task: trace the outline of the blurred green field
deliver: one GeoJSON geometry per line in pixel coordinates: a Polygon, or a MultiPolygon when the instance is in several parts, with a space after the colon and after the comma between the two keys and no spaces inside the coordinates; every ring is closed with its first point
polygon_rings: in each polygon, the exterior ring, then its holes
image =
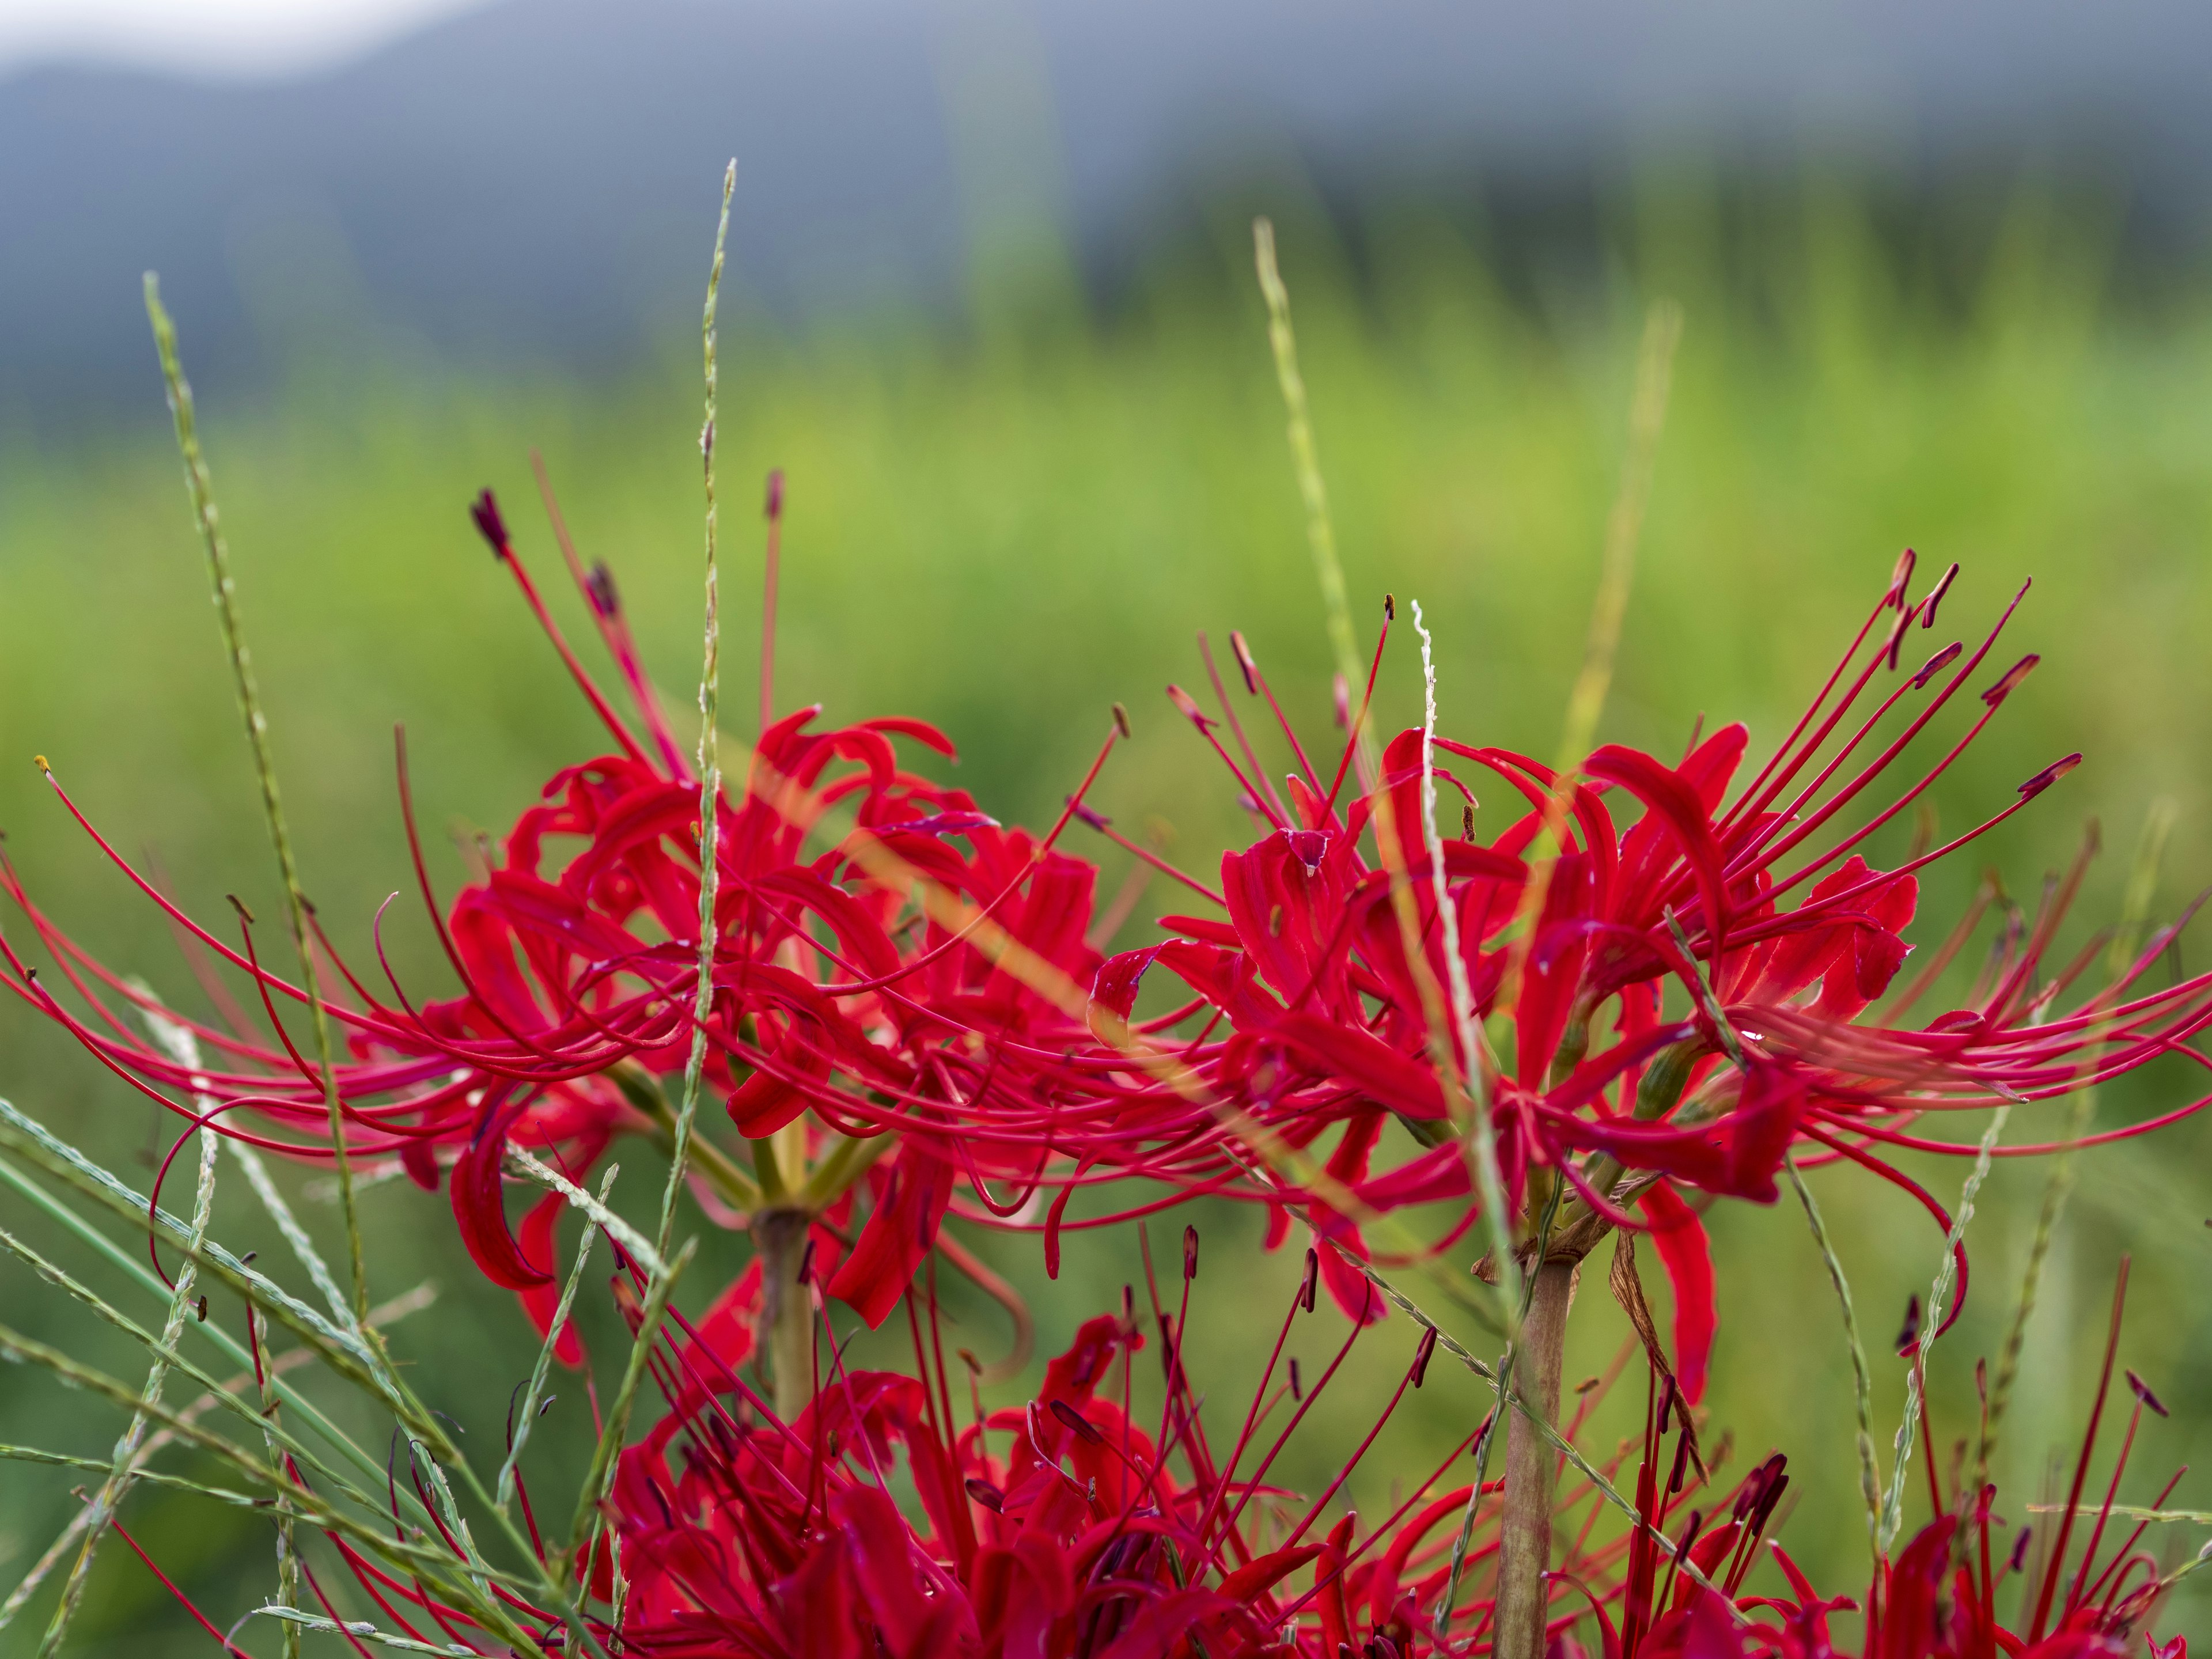
{"type": "MultiPolygon", "coordinates": [[[[1846,197],[1810,190],[1746,252],[1692,214],[1646,216],[1595,275],[1509,294],[1478,247],[1430,221],[1377,222],[1354,263],[1327,236],[1285,233],[1285,261],[1354,602],[1369,639],[1383,592],[1421,600],[1437,634],[1445,729],[1548,753],[1578,654],[1620,460],[1638,322],[1650,294],[1678,296],[1688,319],[1606,736],[1668,751],[1703,718],[1747,720],[1759,747],[1780,737],[1911,544],[1929,569],[1961,561],[1946,629],[1986,623],[2024,578],[2036,582],[2009,638],[2045,661],[1936,795],[1942,825],[1962,828],[2057,756],[2082,749],[2087,764],[1925,890],[1919,939],[1939,936],[1985,864],[2027,902],[2095,816],[2107,843],[2082,915],[2110,916],[2151,803],[2179,805],[2160,910],[2212,878],[2205,764],[2212,688],[2212,304],[2113,301],[2100,239],[2036,198],[2013,205],[1964,282],[1881,242],[1846,197]]],[[[1328,720],[1325,649],[1279,407],[1240,229],[1162,264],[1105,319],[1049,308],[1018,327],[962,331],[901,316],[805,341],[742,337],[725,354],[724,499],[746,504],[770,465],[790,478],[780,686],[840,717],[897,712],[937,720],[962,744],[961,781],[1003,817],[1052,812],[1123,700],[1138,726],[1091,799],[1127,824],[1170,822],[1177,856],[1202,869],[1244,828],[1216,766],[1158,694],[1201,675],[1192,636],[1241,626],[1310,731],[1328,720]]],[[[627,379],[392,379],[371,362],[304,360],[287,387],[201,410],[308,889],[342,945],[365,957],[371,913],[407,876],[392,783],[392,726],[404,723],[425,824],[501,827],[555,768],[597,751],[590,717],[465,520],[466,499],[490,483],[549,587],[558,562],[534,507],[526,454],[540,446],[586,556],[606,557],[672,703],[696,679],[699,514],[696,363],[681,339],[627,379]]],[[[30,888],[77,934],[184,1004],[197,997],[161,923],[70,827],[29,763],[39,751],[123,848],[153,854],[191,907],[211,915],[232,890],[270,918],[279,902],[148,349],[147,418],[95,441],[0,434],[0,827],[30,888]]],[[[2112,1269],[2129,1249],[2136,1272],[2124,1356],[2177,1410],[2144,1431],[2130,1497],[2212,1451],[2209,1135],[2197,1126],[2085,1157],[2031,1331],[2022,1399],[1998,1462],[2001,1507],[2016,1517],[2086,1413],[2112,1269]]],[[[1804,1494],[1782,1537],[1838,1594],[1863,1577],[1850,1387],[1835,1305],[1800,1215],[1786,1206],[1714,1212],[1724,1313],[1710,1405],[1744,1462],[1782,1448],[1804,1494]]],[[[396,1339],[425,1393],[487,1441],[534,1346],[510,1299],[473,1281],[441,1200],[395,1184],[368,1198],[380,1297],[434,1278],[442,1297],[396,1339]]],[[[58,1036],[12,1006],[0,1014],[0,1093],[130,1167],[168,1133],[58,1036]]],[[[1215,1413],[1242,1411],[1260,1328],[1297,1271],[1240,1218],[1208,1215],[1194,1370],[1215,1413]]],[[[1934,1378],[1939,1444],[1970,1430],[1972,1358],[2002,1341],[2045,1168],[2001,1164],[1971,1235],[1975,1288],[1934,1378]]],[[[1934,1229],[1894,1195],[1832,1174],[1816,1179],[1877,1350],[1940,1255],[1934,1229]]],[[[254,1604],[270,1581],[265,1537],[252,1518],[141,1489],[133,1528],[222,1623],[254,1604]]],[[[109,1547],[75,1644],[83,1653],[185,1654],[204,1644],[122,1547],[109,1547]]],[[[1352,1486],[1364,1511],[1426,1469],[1483,1409],[1473,1380],[1437,1368],[1352,1486]]],[[[1042,1352],[1118,1298],[1126,1253],[1088,1232],[1049,1286],[1027,1242],[978,1242],[1033,1297],[1042,1352]]],[[[104,1456],[119,1425],[93,1404],[15,1370],[0,1379],[0,1437],[104,1456]]],[[[71,1513],[72,1472],[0,1463],[0,1586],[11,1586],[71,1513]]],[[[1292,1480],[1316,1485],[1394,1384],[1412,1337],[1394,1320],[1315,1424],[1292,1480]]],[[[727,512],[726,698],[750,708],[757,521],[727,512]]],[[[131,1361],[11,1261],[0,1270],[6,1322],[131,1361]]],[[[1626,1327],[1595,1281],[1578,1304],[1569,1376],[1600,1370],[1626,1327]]],[[[388,935],[402,976],[443,992],[428,932],[403,902],[388,935]]],[[[1407,647],[1385,670],[1386,717],[1417,714],[1419,658],[1407,647]]],[[[2179,1070],[2100,1105],[2105,1121],[2185,1097],[2179,1070]]],[[[1877,1352],[1877,1432],[1885,1445],[1904,1395],[1902,1365],[1877,1352]]],[[[744,1253],[718,1237],[685,1294],[702,1303],[744,1253]]],[[[987,1305],[955,1302],[963,1343],[989,1352],[1004,1336],[987,1305]]],[[[0,1655],[34,1650],[48,1597],[0,1635],[0,1655]]],[[[2212,1638],[2212,1596],[2201,1590],[2165,1624],[2212,1638]]],[[[659,1176],[633,1147],[624,1190],[641,1210],[659,1176]]],[[[10,1197],[0,1224],[62,1249],[10,1197]]],[[[261,1243],[236,1194],[218,1227],[261,1243]]],[[[436,848],[441,889],[465,878],[460,854],[436,848]]],[[[2203,1529],[2173,1527],[2160,1548],[2193,1553],[2203,1529]]],[[[2212,1487],[2191,1476],[2172,1501],[2205,1507],[2212,1487]]],[[[554,1444],[539,1476],[571,1480],[554,1444]]],[[[1963,1164],[1929,1175],[1954,1197],[1963,1164]]]]}

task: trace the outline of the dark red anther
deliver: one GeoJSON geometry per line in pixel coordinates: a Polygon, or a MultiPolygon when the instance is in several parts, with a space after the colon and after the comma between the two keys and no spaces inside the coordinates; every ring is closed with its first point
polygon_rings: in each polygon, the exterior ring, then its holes
{"type": "Polygon", "coordinates": [[[1962,648],[1961,643],[1954,641],[1933,655],[1913,677],[1911,684],[1914,690],[1922,690],[1939,672],[1959,656],[1962,648]]]}
{"type": "Polygon", "coordinates": [[[1229,637],[1249,694],[1257,695],[1259,688],[1256,662],[1242,632],[1233,630],[1229,637]]]}
{"type": "Polygon", "coordinates": [[[508,555],[509,537],[492,491],[486,488],[470,508],[471,521],[498,558],[505,559],[508,555]]]}
{"type": "Polygon", "coordinates": [[[1462,803],[1462,840],[1471,842],[1475,839],[1474,810],[1474,806],[1462,803]]]}
{"type": "Polygon", "coordinates": [[[1110,824],[1111,818],[1097,811],[1080,801],[1069,801],[1076,817],[1093,829],[1102,830],[1110,824]]]}
{"type": "Polygon", "coordinates": [[[2019,786],[2018,792],[2023,799],[2030,799],[2039,794],[2080,764],[2083,757],[2078,751],[2053,763],[2019,786]]]}
{"type": "Polygon", "coordinates": [[[1960,572],[1960,565],[1954,561],[1923,603],[1922,625],[1923,629],[1932,629],[1936,617],[1937,607],[1960,572]]]}
{"type": "Polygon", "coordinates": [[[995,1513],[1003,1513],[1003,1494],[992,1484],[979,1478],[971,1477],[965,1480],[965,1488],[969,1497],[976,1503],[995,1513]]]}
{"type": "Polygon", "coordinates": [[[1412,1386],[1418,1390],[1424,1382],[1427,1366],[1438,1341],[1438,1330],[1431,1325],[1425,1328],[1412,1368],[1410,1377],[1412,1386]]]}
{"type": "Polygon", "coordinates": [[[1678,1494],[1681,1492],[1687,1468],[1690,1446],[1689,1436],[1686,1432],[1678,1438],[1677,1449],[1670,1474],[1668,1488],[1669,1494],[1678,1494]]]}
{"type": "Polygon", "coordinates": [[[815,1257],[815,1239],[810,1235],[805,1243],[799,1262],[796,1277],[797,1283],[803,1285],[811,1285],[815,1257]]]}
{"type": "Polygon", "coordinates": [[[1887,670],[1895,672],[1899,665],[1903,641],[1912,623],[1914,613],[1912,610],[1901,607],[1884,650],[1887,670]]]}
{"type": "Polygon", "coordinates": [[[1300,1303],[1304,1312],[1311,1313],[1315,1310],[1320,1265],[1317,1250],[1310,1247],[1306,1253],[1304,1278],[1300,1295],[1300,1303]]]}
{"type": "Polygon", "coordinates": [[[1895,1351],[1901,1356],[1909,1355],[1917,1345],[1921,1319],[1921,1304],[1919,1297],[1916,1293],[1910,1295],[1903,1324],[1895,1344],[1895,1351]]]}
{"type": "Polygon", "coordinates": [[[784,491],[784,475],[781,468],[771,470],[767,476],[764,507],[764,516],[772,524],[779,522],[783,510],[784,491]]]}
{"type": "Polygon", "coordinates": [[[1905,594],[1911,580],[1917,560],[1916,551],[1909,546],[1902,550],[1895,564],[1887,602],[1901,611],[1905,609],[1905,594]]]}
{"type": "Polygon", "coordinates": [[[1778,1473],[1767,1487],[1753,1512],[1752,1519],[1754,1531],[1763,1531],[1790,1483],[1787,1473],[1778,1473]]]}
{"type": "Polygon", "coordinates": [[[594,611],[602,618],[613,618],[620,608],[611,571],[603,562],[594,564],[586,580],[586,590],[594,611]]]}
{"type": "Polygon", "coordinates": [[[1982,699],[1987,706],[1994,709],[2026,678],[2040,660],[2039,653],[2029,653],[2007,671],[2002,678],[1983,694],[1982,699]]]}
{"type": "Polygon", "coordinates": [[[2021,1571],[2033,1535],[2033,1528],[2024,1525],[2017,1537],[2008,1564],[2008,1571],[2015,1573],[2021,1571]]]}
{"type": "Polygon", "coordinates": [[[1187,1224],[1182,1239],[1183,1277],[1187,1284],[1194,1280],[1198,1272],[1199,1248],[1199,1237],[1195,1225],[1187,1224]]]}
{"type": "Polygon", "coordinates": [[[1293,1356],[1288,1360],[1288,1379],[1291,1393],[1294,1401],[1302,1401],[1304,1398],[1301,1382],[1299,1361],[1293,1356]]]}
{"type": "Polygon", "coordinates": [[[1395,596],[1386,592],[1383,603],[1383,615],[1386,624],[1395,621],[1395,596]]]}
{"type": "Polygon", "coordinates": [[[2160,1418],[2169,1417],[2167,1409],[2137,1374],[2130,1369],[2124,1371],[2128,1383],[2142,1404],[2160,1418]]]}
{"type": "Polygon", "coordinates": [[[1103,1434],[1066,1401],[1056,1399],[1050,1402],[1050,1408],[1056,1419],[1088,1444],[1103,1444],[1103,1434]]]}
{"type": "Polygon", "coordinates": [[[1177,685],[1171,684],[1165,688],[1167,694],[1179,713],[1194,723],[1202,733],[1210,731],[1213,724],[1190,696],[1177,685]]]}

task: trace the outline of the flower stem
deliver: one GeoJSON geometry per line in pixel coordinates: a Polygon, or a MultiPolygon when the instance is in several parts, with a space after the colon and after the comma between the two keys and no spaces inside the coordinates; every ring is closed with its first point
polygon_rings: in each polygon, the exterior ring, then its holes
{"type": "Polygon", "coordinates": [[[776,1413],[787,1423],[795,1420],[812,1398],[814,1349],[811,1297],[800,1279],[811,1218],[804,1209],[775,1206],[756,1215],[751,1231],[762,1265],[763,1300],[760,1327],[769,1362],[776,1413]]]}
{"type": "MultiPolygon", "coordinates": [[[[1524,1418],[1516,1413],[1508,1425],[1495,1648],[1498,1659],[1542,1659],[1548,1593],[1546,1573],[1551,1549],[1558,1454],[1524,1418]]],[[[1571,1262],[1545,1262],[1534,1273],[1529,1300],[1516,1352],[1514,1389],[1547,1422],[1556,1419],[1559,1407],[1565,1338],[1577,1269],[1571,1262]]]]}

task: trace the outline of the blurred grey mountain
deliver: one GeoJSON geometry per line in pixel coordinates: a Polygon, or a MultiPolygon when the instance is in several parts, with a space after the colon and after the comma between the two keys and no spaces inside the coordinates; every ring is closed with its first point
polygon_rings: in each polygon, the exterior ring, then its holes
{"type": "Polygon", "coordinates": [[[40,422],[144,401],[152,374],[137,307],[138,272],[158,266],[204,376],[254,375],[330,341],[432,362],[619,364],[692,325],[710,206],[722,159],[740,160],[733,242],[742,302],[784,321],[963,303],[981,251],[1017,249],[1042,229],[1095,286],[1128,271],[1162,225],[1188,227],[1207,201],[1270,177],[1315,182],[1339,205],[1407,191],[1472,199],[1480,187],[1581,177],[1642,143],[1680,142],[1754,170],[1814,148],[1906,174],[1937,158],[2103,156],[2175,222],[2196,222],[2212,137],[2200,84],[2212,57],[2212,9],[2190,0],[501,0],[310,79],[227,84],[88,65],[33,67],[0,81],[0,416],[40,422]]]}

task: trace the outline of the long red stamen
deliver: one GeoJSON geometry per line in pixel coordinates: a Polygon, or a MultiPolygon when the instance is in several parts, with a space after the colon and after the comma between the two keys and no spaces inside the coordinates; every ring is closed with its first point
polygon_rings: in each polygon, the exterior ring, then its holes
{"type": "Polygon", "coordinates": [[[2076,1510],[2079,1505],[2115,1362],[2130,1261],[2124,1253],[2120,1260],[2099,1387],[2066,1504],[2039,1592],[2027,1638],[2031,1645],[2043,1638],[2061,1573],[2076,1510]]]}

